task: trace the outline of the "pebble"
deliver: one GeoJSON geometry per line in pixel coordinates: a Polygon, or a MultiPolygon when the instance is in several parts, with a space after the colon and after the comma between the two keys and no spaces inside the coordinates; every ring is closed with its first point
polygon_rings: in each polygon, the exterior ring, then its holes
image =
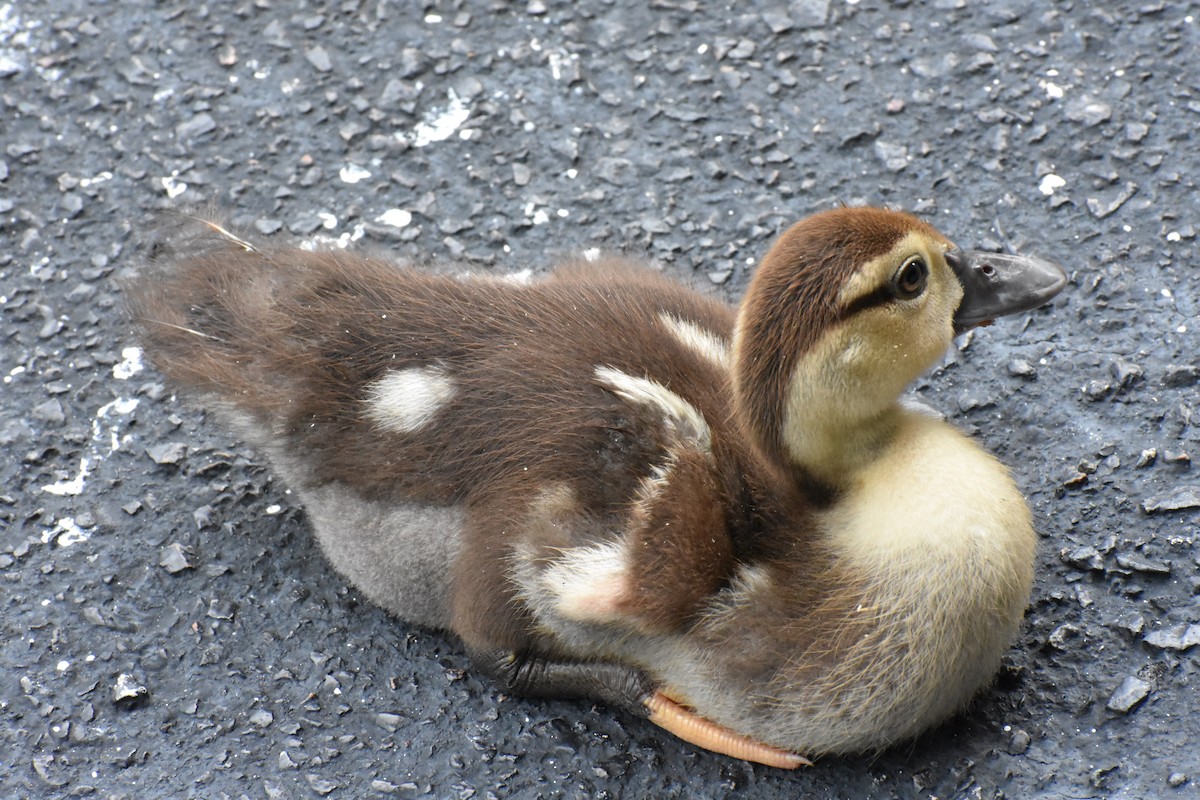
{"type": "Polygon", "coordinates": [[[192,517],[197,530],[202,530],[216,525],[217,517],[215,510],[210,504],[205,504],[195,509],[192,513],[192,517]]]}
{"type": "Polygon", "coordinates": [[[1189,777],[1184,773],[1176,772],[1172,772],[1168,778],[1168,784],[1173,788],[1179,788],[1189,781],[1189,777]]]}
{"type": "Polygon", "coordinates": [[[1117,195],[1106,201],[1093,197],[1089,197],[1086,202],[1089,212],[1098,219],[1104,219],[1117,211],[1138,192],[1137,184],[1127,183],[1122,188],[1117,195]]]}
{"type": "Polygon", "coordinates": [[[54,426],[61,425],[65,420],[65,415],[61,402],[56,398],[51,398],[34,407],[30,412],[33,419],[54,426]]]}
{"type": "Polygon", "coordinates": [[[1104,562],[1102,554],[1093,546],[1082,546],[1070,551],[1065,549],[1060,552],[1060,560],[1078,569],[1089,571],[1104,571],[1104,562]]]}
{"type": "Polygon", "coordinates": [[[1082,633],[1081,629],[1077,626],[1070,623],[1064,623],[1051,632],[1047,639],[1048,643],[1057,650],[1064,651],[1070,650],[1074,648],[1073,642],[1081,637],[1082,633]]]}
{"type": "Polygon", "coordinates": [[[1200,624],[1180,624],[1150,632],[1144,636],[1145,643],[1155,648],[1179,651],[1184,651],[1200,643],[1200,624]]]}
{"type": "Polygon", "coordinates": [[[112,689],[112,695],[114,703],[124,707],[130,707],[136,704],[141,700],[148,696],[148,688],[127,673],[120,673],[112,689]]]}
{"type": "Polygon", "coordinates": [[[1107,708],[1118,713],[1127,713],[1147,697],[1152,687],[1149,683],[1135,676],[1126,676],[1107,702],[1107,708]]]}
{"type": "Polygon", "coordinates": [[[1110,626],[1121,630],[1132,637],[1140,637],[1144,631],[1145,627],[1145,620],[1141,615],[1135,612],[1126,612],[1110,623],[1110,626]]]}
{"type": "Polygon", "coordinates": [[[792,0],[789,7],[792,20],[798,27],[807,29],[825,27],[829,12],[830,0],[792,0]]]}
{"type": "Polygon", "coordinates": [[[306,775],[306,779],[313,791],[321,796],[325,796],[340,788],[340,784],[320,777],[320,776],[311,773],[306,775]]]}
{"type": "Polygon", "coordinates": [[[318,45],[306,50],[305,55],[306,60],[317,70],[322,73],[331,71],[333,67],[332,62],[328,53],[322,46],[318,45]]]}
{"type": "Polygon", "coordinates": [[[960,410],[964,412],[990,407],[995,405],[995,399],[983,391],[976,388],[969,388],[960,392],[956,399],[957,404],[960,410]]]}
{"type": "Polygon", "coordinates": [[[1082,95],[1067,102],[1064,111],[1065,116],[1072,121],[1078,122],[1088,127],[1093,127],[1110,119],[1112,115],[1112,107],[1107,103],[1096,98],[1082,95]]]}
{"type": "Polygon", "coordinates": [[[51,766],[55,761],[55,756],[51,755],[38,755],[33,758],[31,763],[34,771],[41,780],[51,787],[58,788],[66,786],[69,780],[55,775],[51,772],[51,766]]]}
{"type": "Polygon", "coordinates": [[[1200,383],[1200,366],[1192,365],[1168,365],[1163,375],[1162,385],[1171,388],[1187,388],[1200,383]]]}
{"type": "Polygon", "coordinates": [[[389,732],[395,732],[404,724],[405,720],[402,716],[392,713],[382,712],[376,714],[375,720],[378,725],[389,732]]]}
{"type": "Polygon", "coordinates": [[[170,442],[161,444],[152,445],[145,448],[146,454],[156,463],[160,465],[176,465],[186,456],[187,446],[179,442],[170,442]]]}
{"type": "Polygon", "coordinates": [[[195,140],[215,130],[217,126],[214,118],[208,112],[203,112],[192,117],[176,126],[175,133],[177,138],[185,142],[195,140]]]}
{"type": "Polygon", "coordinates": [[[774,34],[784,33],[793,29],[794,25],[793,21],[783,9],[773,9],[762,12],[762,18],[774,34]]]}
{"type": "Polygon", "coordinates": [[[213,619],[224,620],[233,620],[238,606],[235,602],[217,598],[213,598],[210,602],[206,616],[213,619]]]}
{"type": "Polygon", "coordinates": [[[1008,752],[1013,755],[1022,755],[1027,751],[1031,743],[1031,737],[1029,733],[1021,729],[1016,729],[1011,735],[1008,746],[1008,752]]]}
{"type": "Polygon", "coordinates": [[[886,142],[879,139],[875,144],[875,154],[891,172],[900,172],[908,166],[908,150],[905,145],[886,142]]]}
{"type": "Polygon", "coordinates": [[[1013,359],[1007,363],[1007,370],[1010,375],[1014,377],[1031,378],[1036,377],[1036,370],[1028,361],[1021,359],[1013,359]]]}
{"type": "Polygon", "coordinates": [[[1151,514],[1163,511],[1175,511],[1200,508],[1200,485],[1182,485],[1165,492],[1153,495],[1142,502],[1141,507],[1146,513],[1151,514]]]}
{"type": "Polygon", "coordinates": [[[1118,358],[1111,363],[1110,370],[1119,387],[1123,389],[1131,387],[1135,383],[1144,378],[1144,369],[1140,366],[1124,359],[1118,358]]]}
{"type": "Polygon", "coordinates": [[[184,570],[194,568],[193,564],[189,561],[186,549],[178,541],[165,546],[160,554],[159,566],[164,567],[170,574],[176,574],[184,570]]]}
{"type": "Polygon", "coordinates": [[[637,170],[629,159],[610,157],[605,157],[598,160],[595,168],[597,176],[608,183],[619,186],[625,186],[632,185],[637,179],[637,170]]]}
{"type": "Polygon", "coordinates": [[[1143,573],[1165,575],[1169,575],[1171,570],[1169,565],[1151,561],[1136,555],[1119,554],[1116,558],[1117,563],[1123,568],[1143,573]]]}
{"type": "Polygon", "coordinates": [[[268,710],[259,708],[249,715],[249,722],[260,729],[264,729],[270,726],[274,720],[274,715],[268,710]]]}

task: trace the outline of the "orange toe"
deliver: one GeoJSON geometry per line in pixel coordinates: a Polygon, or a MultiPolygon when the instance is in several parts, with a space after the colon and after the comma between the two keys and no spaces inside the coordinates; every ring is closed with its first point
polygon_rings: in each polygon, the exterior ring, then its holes
{"type": "Polygon", "coordinates": [[[811,766],[812,762],[798,754],[756,742],[704,718],[685,708],[661,691],[657,691],[645,701],[650,721],[681,739],[702,748],[731,757],[785,769],[793,769],[803,766],[811,766]]]}

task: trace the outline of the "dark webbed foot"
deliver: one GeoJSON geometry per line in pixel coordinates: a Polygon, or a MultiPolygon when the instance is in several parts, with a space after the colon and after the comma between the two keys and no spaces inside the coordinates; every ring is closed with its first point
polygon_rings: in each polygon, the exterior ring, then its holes
{"type": "Polygon", "coordinates": [[[812,763],[800,755],[754,741],[698,715],[656,688],[654,681],[637,669],[626,665],[601,661],[556,661],[540,656],[500,649],[471,652],[472,661],[480,671],[492,678],[505,692],[527,697],[596,700],[651,721],[681,739],[704,749],[737,758],[780,768],[792,769],[812,763]]]}
{"type": "Polygon", "coordinates": [[[646,700],[654,693],[654,683],[641,671],[628,666],[602,661],[557,661],[536,655],[519,653],[509,650],[471,651],[472,663],[508,693],[526,697],[597,700],[637,716],[649,717],[646,700]]]}

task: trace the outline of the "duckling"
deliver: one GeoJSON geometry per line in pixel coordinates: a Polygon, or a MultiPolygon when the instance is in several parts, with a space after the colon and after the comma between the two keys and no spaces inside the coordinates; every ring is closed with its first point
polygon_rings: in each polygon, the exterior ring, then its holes
{"type": "Polygon", "coordinates": [[[1004,466],[950,426],[900,404],[901,391],[942,356],[958,332],[1043,305],[1066,285],[1061,268],[1036,258],[965,252],[925,222],[899,211],[842,207],[806,218],[784,232],[763,258],[737,310],[621,259],[569,262],[544,279],[522,283],[484,276],[451,276],[366,256],[251,243],[213,222],[198,221],[167,237],[125,292],[150,361],[261,451],[303,503],[327,559],[365,596],[405,621],[457,633],[476,666],[511,694],[603,700],[716,752],[789,768],[824,754],[875,750],[908,738],[953,714],[990,680],[1022,617],[1032,582],[1034,535],[1028,507],[1004,466]]]}

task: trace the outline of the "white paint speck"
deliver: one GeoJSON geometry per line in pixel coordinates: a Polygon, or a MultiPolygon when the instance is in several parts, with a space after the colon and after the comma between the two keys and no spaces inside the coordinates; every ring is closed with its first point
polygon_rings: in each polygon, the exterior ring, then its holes
{"type": "Polygon", "coordinates": [[[601,253],[600,248],[589,248],[584,250],[582,255],[586,261],[594,263],[600,259],[601,253]]]}
{"type": "Polygon", "coordinates": [[[1056,174],[1051,173],[1043,176],[1039,184],[1039,191],[1046,196],[1052,196],[1056,190],[1066,186],[1066,181],[1061,177],[1056,174]]]}
{"type": "Polygon", "coordinates": [[[351,184],[356,184],[371,177],[372,173],[368,170],[358,165],[351,163],[341,168],[339,172],[339,177],[344,183],[351,184]]]}
{"type": "Polygon", "coordinates": [[[543,224],[549,221],[549,216],[545,208],[537,208],[535,203],[531,201],[525,204],[524,209],[525,216],[535,225],[543,224]]]}
{"type": "Polygon", "coordinates": [[[448,92],[448,104],[443,108],[432,108],[417,124],[411,132],[402,132],[395,134],[398,139],[409,143],[415,147],[423,147],[435,142],[443,141],[451,137],[466,121],[470,116],[470,110],[466,101],[459,97],[451,88],[448,92]]]}
{"type": "Polygon", "coordinates": [[[1168,288],[1164,288],[1160,290],[1161,296],[1168,299],[1172,298],[1172,291],[1168,288]]]}
{"type": "Polygon", "coordinates": [[[335,229],[338,225],[338,219],[333,213],[323,211],[317,212],[317,216],[321,221],[322,227],[328,230],[335,229]]]}
{"type": "Polygon", "coordinates": [[[1046,93],[1048,98],[1053,99],[1059,99],[1063,97],[1065,93],[1065,89],[1052,81],[1041,80],[1039,83],[1046,93]]]}
{"type": "Polygon", "coordinates": [[[265,513],[269,515],[274,515],[279,514],[282,510],[282,506],[277,504],[271,504],[265,509],[265,513]]]}
{"type": "Polygon", "coordinates": [[[79,471],[74,478],[42,486],[41,490],[57,496],[77,496],[82,494],[87,477],[90,471],[91,460],[84,456],[80,461],[79,471]]]}
{"type": "Polygon", "coordinates": [[[1167,241],[1172,242],[1177,242],[1181,241],[1181,234],[1177,231],[1170,231],[1166,236],[1167,241]]]}
{"type": "Polygon", "coordinates": [[[424,17],[424,21],[428,24],[440,24],[443,20],[442,15],[430,13],[432,14],[428,14],[424,17]]]}
{"type": "MultiPolygon", "coordinates": [[[[92,423],[92,453],[98,463],[103,457],[99,450],[100,444],[104,439],[106,431],[102,421],[109,417],[111,411],[120,416],[128,415],[138,406],[139,400],[132,398],[118,398],[98,408],[92,423]]],[[[109,424],[107,429],[109,450],[108,455],[118,450],[130,438],[128,434],[123,438],[119,435],[120,424],[109,424]]]]}
{"type": "Polygon", "coordinates": [[[86,541],[90,538],[90,533],[79,527],[73,517],[64,517],[57,520],[54,528],[46,532],[42,538],[43,543],[55,542],[57,546],[65,548],[86,541]]]}
{"type": "MultiPolygon", "coordinates": [[[[12,4],[5,4],[0,7],[0,66],[7,71],[23,72],[26,67],[26,53],[29,49],[29,32],[22,20],[14,11],[12,4]]],[[[32,24],[29,28],[36,27],[32,24]]]]}
{"type": "Polygon", "coordinates": [[[167,194],[168,198],[175,199],[188,190],[188,184],[178,179],[176,175],[161,177],[160,182],[167,194]]]}
{"type": "MultiPolygon", "coordinates": [[[[322,234],[318,234],[300,243],[300,248],[311,252],[332,249],[346,249],[350,244],[359,240],[365,235],[365,224],[360,222],[355,224],[352,230],[346,231],[335,237],[322,234]]],[[[324,220],[323,225],[329,228],[328,221],[332,219],[335,227],[338,220],[331,214],[323,213],[318,215],[324,220]]]]}
{"type": "Polygon", "coordinates": [[[508,282],[519,285],[526,285],[532,282],[533,271],[529,268],[506,274],[503,279],[508,282]]]}
{"type": "Polygon", "coordinates": [[[70,668],[70,661],[62,660],[57,663],[56,667],[56,671],[63,672],[70,668]]]}
{"type": "Polygon", "coordinates": [[[396,228],[403,228],[411,224],[413,217],[412,213],[406,210],[397,208],[393,208],[388,210],[376,217],[375,221],[396,228]]]}
{"type": "Polygon", "coordinates": [[[578,55],[567,52],[563,50],[552,50],[548,52],[548,63],[550,67],[552,78],[556,81],[562,80],[563,68],[568,62],[578,60],[578,55]]]}
{"type": "MultiPolygon", "coordinates": [[[[81,458],[78,472],[74,477],[40,487],[42,491],[59,496],[78,496],[82,494],[86,485],[86,479],[94,467],[101,462],[106,454],[101,452],[101,443],[108,444],[108,454],[114,452],[131,438],[127,435],[122,438],[119,434],[120,424],[110,424],[106,427],[101,421],[108,419],[112,413],[122,416],[128,415],[138,406],[139,400],[131,398],[117,398],[101,406],[97,411],[92,423],[92,439],[89,455],[81,458]]],[[[125,351],[138,349],[128,348],[125,351]]]]}
{"type": "Polygon", "coordinates": [[[107,171],[103,171],[92,177],[88,177],[80,178],[79,183],[80,187],[85,188],[105,182],[109,181],[113,178],[113,174],[107,171]]]}
{"type": "Polygon", "coordinates": [[[134,346],[123,348],[121,355],[123,360],[112,367],[113,377],[119,380],[126,380],[142,371],[144,367],[142,358],[143,352],[141,348],[134,346]]]}
{"type": "Polygon", "coordinates": [[[108,411],[112,410],[121,415],[126,415],[132,412],[138,405],[140,401],[135,398],[118,398],[101,407],[97,412],[97,416],[103,416],[107,415],[108,411]]]}

